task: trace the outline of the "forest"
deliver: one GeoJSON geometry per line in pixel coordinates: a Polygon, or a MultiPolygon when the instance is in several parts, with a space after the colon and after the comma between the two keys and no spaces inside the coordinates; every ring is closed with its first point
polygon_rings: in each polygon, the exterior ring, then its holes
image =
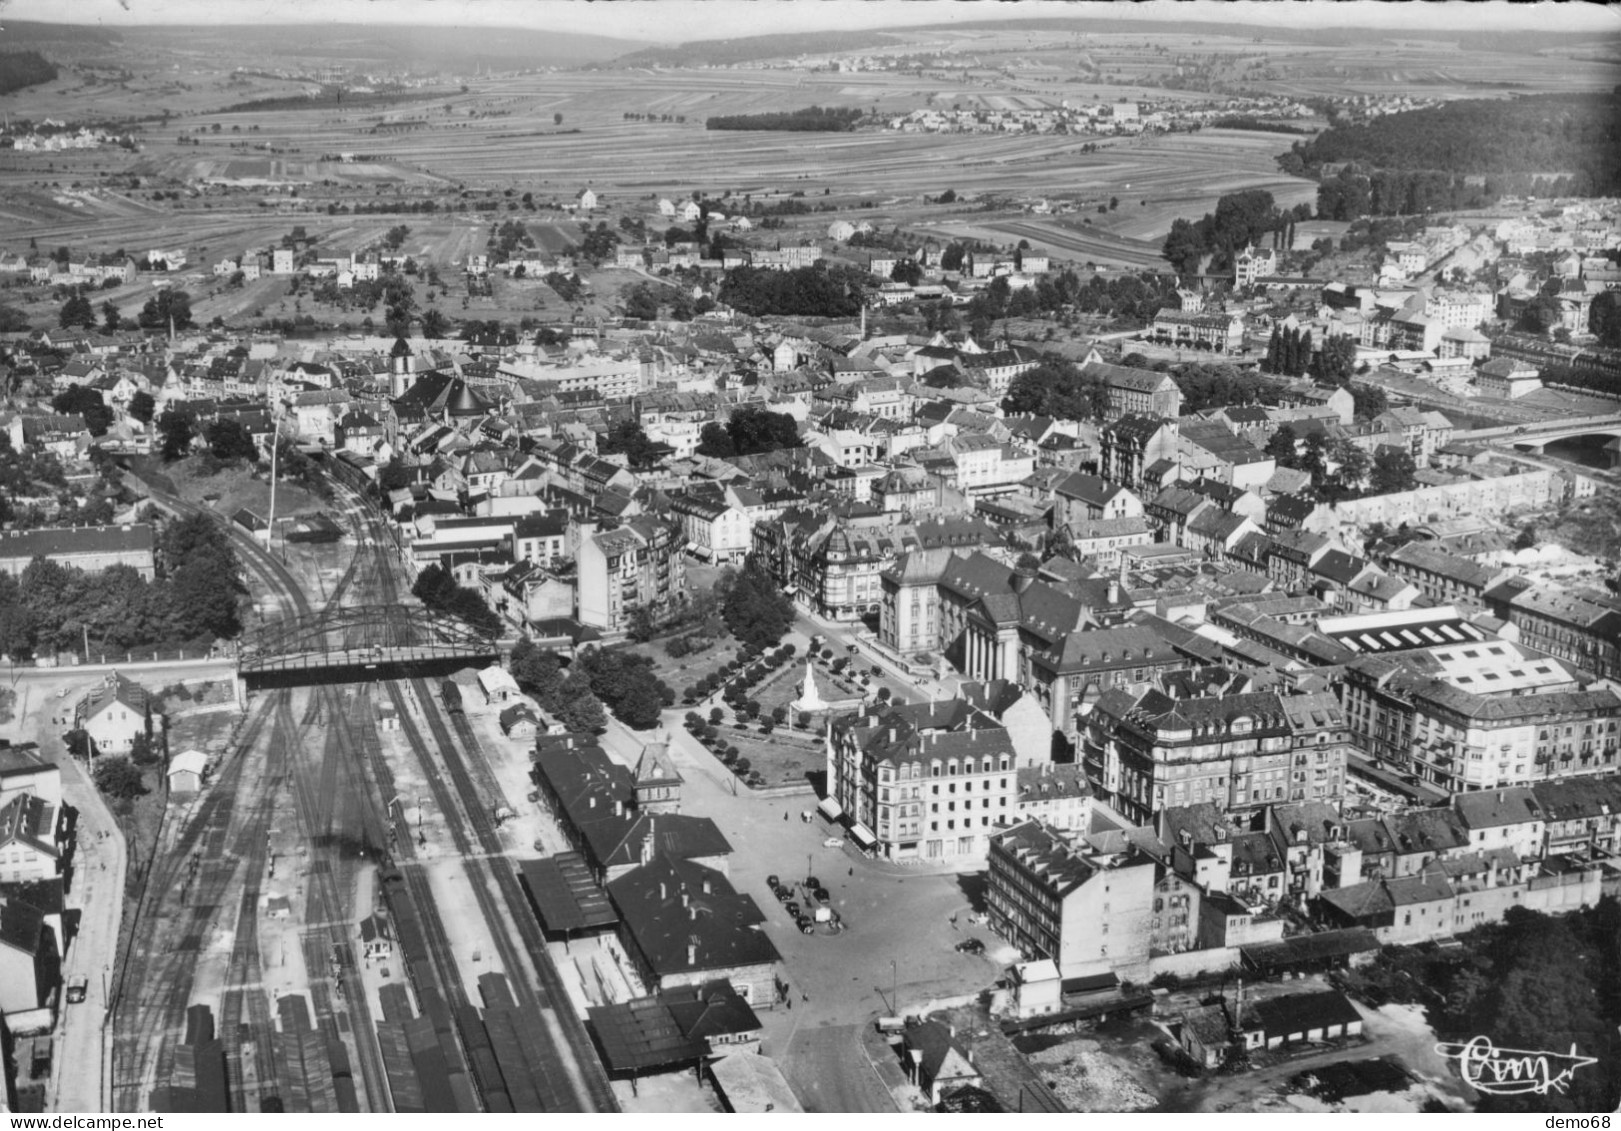
{"type": "Polygon", "coordinates": [[[1621,192],[1621,93],[1536,95],[1510,100],[1468,100],[1380,117],[1364,124],[1335,126],[1312,139],[1295,143],[1277,162],[1285,173],[1326,178],[1333,166],[1333,179],[1342,182],[1319,209],[1320,218],[1353,219],[1362,214],[1385,215],[1484,205],[1505,195],[1612,196],[1621,192]]]}
{"type": "Polygon", "coordinates": [[[860,312],[867,277],[864,271],[851,267],[831,267],[819,263],[811,267],[785,271],[740,266],[727,272],[718,296],[720,302],[750,316],[777,315],[828,317],[849,317],[860,312]]]}
{"type": "Polygon", "coordinates": [[[58,71],[55,66],[36,51],[0,52],[0,94],[10,93],[30,86],[52,81],[58,77],[58,71]]]}
{"type": "Polygon", "coordinates": [[[860,109],[811,106],[797,111],[709,117],[705,122],[707,130],[757,131],[837,132],[852,129],[862,116],[860,109]]]}

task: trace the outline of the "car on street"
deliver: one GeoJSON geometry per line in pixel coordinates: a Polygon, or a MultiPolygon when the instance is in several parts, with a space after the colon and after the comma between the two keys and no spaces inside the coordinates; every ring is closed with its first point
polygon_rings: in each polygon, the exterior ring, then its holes
{"type": "Polygon", "coordinates": [[[813,890],[822,887],[818,878],[813,875],[807,876],[804,882],[805,887],[813,890]]]}
{"type": "Polygon", "coordinates": [[[817,901],[825,903],[829,901],[829,893],[826,888],[818,887],[811,890],[812,894],[817,901]]]}
{"type": "Polygon", "coordinates": [[[791,890],[787,888],[778,886],[774,891],[775,896],[783,903],[791,902],[793,894],[791,890]]]}
{"type": "Polygon", "coordinates": [[[767,878],[768,887],[775,891],[781,886],[779,876],[775,874],[770,874],[767,878]]]}
{"type": "Polygon", "coordinates": [[[85,976],[79,976],[70,980],[67,986],[66,999],[68,1003],[80,1003],[84,1001],[87,995],[88,981],[85,976]]]}
{"type": "Polygon", "coordinates": [[[961,941],[954,948],[958,953],[978,955],[985,953],[985,945],[979,938],[969,938],[961,941]]]}
{"type": "Polygon", "coordinates": [[[842,848],[845,842],[842,838],[834,837],[829,837],[823,840],[823,846],[829,848],[842,848]]]}
{"type": "Polygon", "coordinates": [[[790,901],[784,905],[787,913],[791,918],[798,919],[802,918],[799,905],[796,902],[790,901]]]}
{"type": "Polygon", "coordinates": [[[62,688],[57,693],[56,698],[61,699],[67,697],[70,692],[70,688],[62,688]]]}
{"type": "Polygon", "coordinates": [[[796,921],[796,925],[802,934],[809,935],[813,934],[815,930],[815,925],[810,919],[803,917],[799,917],[796,921]]]}

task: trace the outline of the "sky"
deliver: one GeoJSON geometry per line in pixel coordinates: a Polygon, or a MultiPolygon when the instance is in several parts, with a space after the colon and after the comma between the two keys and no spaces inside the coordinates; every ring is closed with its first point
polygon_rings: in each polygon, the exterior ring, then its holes
{"type": "Polygon", "coordinates": [[[661,42],[725,38],[796,31],[837,30],[1039,16],[1077,15],[1098,22],[1119,18],[1162,20],[1170,23],[1200,20],[1293,26],[1402,26],[1427,29],[1621,32],[1621,8],[1585,2],[1512,4],[1504,0],[1385,3],[1374,0],[1147,0],[1137,3],[1108,3],[1101,0],[819,0],[9,0],[0,0],[0,18],[120,26],[179,24],[303,24],[387,22],[393,24],[520,27],[661,42]]]}

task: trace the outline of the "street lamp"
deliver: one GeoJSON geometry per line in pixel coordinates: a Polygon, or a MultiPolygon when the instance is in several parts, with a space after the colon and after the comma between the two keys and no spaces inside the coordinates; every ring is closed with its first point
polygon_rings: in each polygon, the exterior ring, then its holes
{"type": "Polygon", "coordinates": [[[897,965],[896,960],[891,958],[892,978],[891,1011],[898,1014],[898,982],[897,965]]]}

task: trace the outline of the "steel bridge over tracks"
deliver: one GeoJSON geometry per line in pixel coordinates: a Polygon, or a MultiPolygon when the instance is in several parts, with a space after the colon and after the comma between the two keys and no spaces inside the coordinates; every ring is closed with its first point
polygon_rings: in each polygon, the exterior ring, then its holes
{"type": "Polygon", "coordinates": [[[478,631],[461,619],[403,606],[350,606],[307,614],[269,624],[248,636],[239,653],[238,674],[247,690],[446,675],[467,666],[485,666],[500,659],[495,637],[478,631]]]}

